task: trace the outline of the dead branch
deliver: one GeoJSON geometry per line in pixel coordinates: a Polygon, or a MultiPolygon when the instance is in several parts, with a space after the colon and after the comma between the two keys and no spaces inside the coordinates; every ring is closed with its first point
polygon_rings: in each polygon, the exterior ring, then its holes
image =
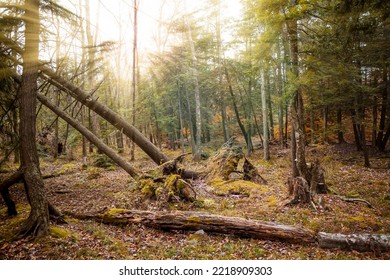
{"type": "Polygon", "coordinates": [[[373,208],[375,207],[366,200],[359,198],[348,198],[343,196],[337,195],[337,197],[344,201],[354,203],[360,202],[366,204],[369,208],[373,208]]]}

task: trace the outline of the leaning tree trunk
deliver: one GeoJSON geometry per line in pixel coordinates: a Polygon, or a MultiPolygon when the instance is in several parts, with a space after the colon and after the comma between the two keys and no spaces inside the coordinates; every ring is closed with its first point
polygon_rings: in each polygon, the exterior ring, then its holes
{"type": "Polygon", "coordinates": [[[56,106],[49,101],[49,99],[39,94],[38,93],[37,97],[39,101],[68,123],[77,130],[101,151],[107,155],[111,159],[122,168],[130,175],[134,178],[138,178],[137,171],[125,160],[121,157],[112,149],[108,146],[90,131],[80,123],[70,117],[64,112],[56,106]]]}
{"type": "Polygon", "coordinates": [[[73,97],[84,105],[96,112],[103,118],[120,130],[140,147],[155,163],[160,164],[167,162],[170,159],[165,155],[142,134],[133,126],[128,123],[125,119],[106,106],[95,99],[82,90],[66,80],[56,75],[54,72],[47,68],[42,66],[40,68],[46,79],[52,84],[64,91],[68,93],[73,97]]]}
{"type": "Polygon", "coordinates": [[[31,208],[29,217],[21,232],[24,236],[31,233],[34,236],[39,236],[47,233],[49,224],[49,213],[48,202],[44,190],[44,185],[39,166],[39,162],[35,139],[36,139],[36,105],[38,69],[39,33],[40,24],[39,23],[39,0],[27,0],[24,7],[25,11],[25,50],[22,79],[19,90],[20,110],[20,143],[21,165],[27,193],[30,202],[31,208]]]}

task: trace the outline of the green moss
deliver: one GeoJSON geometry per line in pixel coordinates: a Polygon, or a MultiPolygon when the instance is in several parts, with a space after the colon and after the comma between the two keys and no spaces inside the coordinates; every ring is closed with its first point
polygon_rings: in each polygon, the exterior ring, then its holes
{"type": "Polygon", "coordinates": [[[213,187],[213,192],[217,195],[226,196],[230,194],[245,195],[250,196],[254,194],[259,194],[264,193],[268,189],[265,187],[249,181],[243,180],[222,180],[221,178],[217,178],[209,182],[210,186],[213,187]]]}
{"type": "Polygon", "coordinates": [[[145,198],[152,199],[150,198],[155,198],[156,196],[155,192],[157,187],[152,179],[143,179],[139,181],[140,185],[141,192],[145,198]]]}
{"type": "Polygon", "coordinates": [[[188,221],[192,223],[200,223],[201,221],[202,220],[198,217],[195,216],[187,218],[187,222],[188,221]]]}
{"type": "Polygon", "coordinates": [[[112,223],[123,223],[127,220],[124,216],[121,220],[120,218],[120,214],[126,211],[125,209],[115,208],[113,208],[106,211],[106,212],[101,215],[103,222],[112,223]]]}
{"type": "Polygon", "coordinates": [[[71,236],[72,236],[73,233],[69,230],[63,228],[52,226],[50,226],[49,229],[50,235],[57,238],[67,238],[71,236]]]}

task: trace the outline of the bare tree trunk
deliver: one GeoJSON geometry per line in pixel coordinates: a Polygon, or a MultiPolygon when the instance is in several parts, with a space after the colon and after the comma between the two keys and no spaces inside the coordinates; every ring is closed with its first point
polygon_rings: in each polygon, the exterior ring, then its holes
{"type": "Polygon", "coordinates": [[[237,121],[237,122],[246,142],[247,147],[251,145],[250,144],[247,132],[241,120],[235,97],[232,86],[229,74],[228,73],[227,68],[225,68],[225,73],[229,88],[230,96],[231,94],[233,106],[237,121]]]}
{"type": "Polygon", "coordinates": [[[195,153],[193,156],[195,160],[200,160],[201,156],[201,137],[202,127],[201,112],[200,93],[198,76],[197,65],[197,60],[195,52],[195,48],[192,36],[191,27],[189,22],[187,19],[188,39],[189,43],[191,52],[191,56],[193,65],[192,69],[193,74],[194,88],[195,107],[196,125],[195,148],[195,153]]]}
{"type": "Polygon", "coordinates": [[[283,130],[283,79],[281,66],[280,55],[281,50],[280,49],[280,43],[278,38],[277,49],[277,72],[276,79],[275,79],[278,97],[278,123],[279,143],[282,148],[284,145],[284,141],[288,139],[284,139],[283,130]]]}
{"type": "MultiPolygon", "coordinates": [[[[296,163],[299,174],[299,176],[304,177],[308,182],[310,177],[308,173],[305,155],[305,128],[304,107],[303,100],[300,88],[298,87],[294,92],[292,98],[291,115],[292,119],[292,123],[296,144],[296,163]]],[[[291,69],[294,79],[299,79],[298,50],[298,28],[296,19],[291,19],[287,24],[290,47],[291,65],[291,69]]],[[[297,0],[292,0],[291,8],[297,5],[297,0]]]]}
{"type": "MultiPolygon", "coordinates": [[[[133,58],[132,63],[132,125],[135,126],[136,118],[136,92],[137,86],[136,88],[137,83],[136,79],[137,75],[136,71],[137,67],[137,35],[138,30],[137,29],[137,23],[138,7],[137,0],[134,0],[134,11],[133,16],[134,14],[133,35],[133,48],[132,52],[133,58]]],[[[130,153],[130,157],[132,161],[135,160],[135,145],[134,141],[131,142],[130,153]]]]}
{"type": "MultiPolygon", "coordinates": [[[[95,69],[95,43],[93,39],[90,23],[91,22],[90,13],[90,7],[89,0],[85,0],[86,25],[86,35],[88,47],[88,62],[89,70],[87,73],[88,87],[92,87],[94,83],[94,77],[93,73],[95,69]]],[[[96,136],[100,137],[100,126],[97,115],[94,111],[89,110],[88,114],[90,123],[91,130],[96,136]]],[[[93,153],[93,148],[90,143],[89,151],[93,153]]]]}
{"type": "Polygon", "coordinates": [[[342,127],[342,112],[341,108],[338,108],[337,113],[337,127],[338,143],[340,144],[345,143],[343,130],[342,127]]]}
{"type": "Polygon", "coordinates": [[[262,108],[263,128],[263,139],[264,159],[266,160],[270,160],[269,141],[268,125],[267,116],[267,110],[266,97],[265,86],[264,81],[265,83],[264,74],[264,69],[260,69],[260,75],[261,95],[262,108]]]}
{"type": "Polygon", "coordinates": [[[40,23],[39,8],[39,0],[27,0],[24,5],[25,13],[25,48],[22,79],[19,90],[20,110],[20,141],[21,169],[23,173],[27,194],[29,198],[31,209],[29,217],[22,229],[21,234],[25,235],[31,234],[35,236],[47,235],[49,223],[49,212],[48,203],[44,189],[44,185],[39,166],[39,162],[35,139],[36,139],[36,114],[38,66],[39,36],[40,23]]]}
{"type": "Polygon", "coordinates": [[[179,82],[177,82],[178,94],[178,100],[179,118],[179,122],[180,132],[179,130],[180,136],[180,141],[181,151],[183,155],[185,151],[184,145],[183,126],[182,106],[181,95],[181,89],[179,85],[179,82]]]}

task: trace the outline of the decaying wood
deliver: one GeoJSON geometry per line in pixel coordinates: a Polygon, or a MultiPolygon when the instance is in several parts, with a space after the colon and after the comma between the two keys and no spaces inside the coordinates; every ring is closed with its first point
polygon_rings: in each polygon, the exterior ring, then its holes
{"type": "Polygon", "coordinates": [[[289,197],[293,196],[291,200],[285,204],[285,206],[289,205],[300,204],[298,203],[307,204],[311,204],[315,210],[317,208],[313,200],[313,199],[308,182],[302,177],[289,177],[287,181],[287,185],[289,197]]]}
{"type": "Polygon", "coordinates": [[[348,235],[340,234],[335,234],[320,232],[317,237],[319,247],[328,249],[332,248],[336,248],[346,250],[354,250],[362,252],[368,251],[381,252],[386,252],[390,251],[390,235],[380,234],[352,234],[348,235]]]}
{"type": "Polygon", "coordinates": [[[286,225],[275,223],[237,217],[228,217],[199,212],[184,212],[180,211],[174,212],[156,212],[132,210],[120,209],[111,209],[101,214],[89,215],[71,215],[80,218],[94,219],[100,222],[111,224],[126,224],[135,223],[142,224],[149,227],[165,230],[203,230],[206,232],[228,234],[242,237],[260,239],[278,240],[290,243],[313,244],[316,242],[315,234],[313,231],[299,227],[286,225]]]}
{"type": "Polygon", "coordinates": [[[206,166],[207,174],[206,176],[209,181],[214,179],[217,177],[223,180],[228,180],[230,174],[236,172],[239,162],[244,156],[242,151],[242,147],[233,145],[234,141],[233,137],[222,145],[220,149],[211,157],[208,159],[207,168],[206,166]]]}
{"type": "Polygon", "coordinates": [[[329,190],[325,182],[325,172],[321,165],[321,164],[318,158],[313,162],[307,164],[308,174],[309,178],[306,178],[307,182],[309,183],[311,192],[319,194],[324,194],[329,193],[329,190]]]}
{"type": "Polygon", "coordinates": [[[268,183],[259,173],[252,163],[245,157],[244,163],[243,166],[243,174],[244,172],[243,180],[251,181],[256,183],[259,184],[266,184],[268,183]]]}
{"type": "Polygon", "coordinates": [[[385,252],[390,251],[390,235],[382,234],[356,234],[346,235],[321,232],[317,234],[313,231],[300,227],[237,217],[229,217],[200,212],[188,211],[190,212],[180,211],[170,212],[162,211],[156,212],[135,210],[117,209],[110,209],[94,214],[81,214],[66,212],[67,215],[80,219],[91,219],[108,224],[141,224],[152,228],[164,230],[185,230],[192,231],[203,230],[206,232],[233,235],[240,237],[267,240],[274,240],[291,243],[315,245],[325,249],[336,248],[346,250],[385,252]]]}

